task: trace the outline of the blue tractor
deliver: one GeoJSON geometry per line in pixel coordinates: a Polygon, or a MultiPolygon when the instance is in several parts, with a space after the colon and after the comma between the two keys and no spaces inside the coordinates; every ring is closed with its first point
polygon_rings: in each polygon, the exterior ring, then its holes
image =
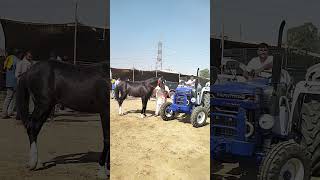
{"type": "MultiPolygon", "coordinates": [[[[210,108],[210,87],[208,86],[201,88],[198,82],[198,79],[196,79],[195,87],[185,86],[181,86],[181,85],[176,88],[175,93],[172,99],[172,102],[167,102],[162,105],[160,111],[160,115],[162,119],[166,121],[174,119],[180,113],[184,113],[190,116],[190,121],[193,126],[197,128],[206,125],[206,122],[210,108]]],[[[198,75],[199,68],[196,75],[198,75]]]]}
{"type": "MultiPolygon", "coordinates": [[[[294,88],[282,82],[283,72],[280,65],[284,54],[280,51],[275,56],[273,65],[272,78],[259,78],[244,82],[226,82],[215,84],[211,87],[211,97],[210,101],[211,109],[211,159],[223,162],[237,161],[244,169],[250,160],[254,160],[254,165],[257,175],[245,177],[246,179],[273,180],[309,180],[311,175],[319,175],[320,137],[320,64],[309,69],[305,81],[299,82],[294,88]]],[[[278,45],[280,50],[283,29],[285,22],[283,21],[280,27],[278,45]]]]}

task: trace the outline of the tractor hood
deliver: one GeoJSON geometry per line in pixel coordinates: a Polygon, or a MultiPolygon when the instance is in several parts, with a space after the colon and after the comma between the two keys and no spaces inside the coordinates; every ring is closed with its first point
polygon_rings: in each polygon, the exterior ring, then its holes
{"type": "Polygon", "coordinates": [[[232,94],[244,94],[248,95],[252,94],[253,95],[256,93],[257,89],[264,90],[271,86],[269,84],[269,79],[257,79],[253,80],[245,82],[227,82],[222,84],[218,84],[211,86],[211,92],[215,93],[232,94]]]}
{"type": "Polygon", "coordinates": [[[192,87],[186,86],[184,86],[180,87],[182,86],[178,87],[177,86],[176,91],[182,92],[191,91],[192,91],[192,87]]]}

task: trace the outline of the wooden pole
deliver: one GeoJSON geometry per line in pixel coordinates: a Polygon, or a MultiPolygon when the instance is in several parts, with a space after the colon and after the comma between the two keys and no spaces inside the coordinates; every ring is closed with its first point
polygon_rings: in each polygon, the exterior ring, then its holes
{"type": "Polygon", "coordinates": [[[75,17],[75,22],[74,37],[74,62],[72,63],[76,64],[77,48],[77,30],[78,22],[77,15],[78,1],[76,1],[75,10],[75,14],[74,19],[75,17]]]}
{"type": "Polygon", "coordinates": [[[134,66],[133,64],[133,82],[135,81],[135,77],[134,70],[135,72],[134,66]]]}

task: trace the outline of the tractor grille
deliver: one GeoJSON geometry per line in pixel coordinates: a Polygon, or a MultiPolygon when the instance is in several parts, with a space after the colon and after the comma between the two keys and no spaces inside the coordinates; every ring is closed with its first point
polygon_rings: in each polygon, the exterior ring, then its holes
{"type": "Polygon", "coordinates": [[[236,127],[237,125],[237,123],[235,119],[229,118],[222,118],[218,116],[216,116],[213,121],[214,124],[216,125],[220,125],[232,127],[236,127]]]}
{"type": "Polygon", "coordinates": [[[176,93],[175,96],[175,104],[181,105],[185,105],[186,102],[185,97],[187,97],[187,99],[189,102],[190,104],[191,98],[191,93],[182,93],[184,94],[180,93],[176,93]]]}
{"type": "Polygon", "coordinates": [[[235,137],[237,135],[237,131],[230,128],[235,128],[237,127],[237,123],[236,119],[231,117],[232,116],[236,116],[238,112],[238,108],[236,107],[213,107],[213,112],[216,113],[217,113],[213,119],[213,125],[224,126],[226,126],[226,128],[220,127],[215,127],[213,128],[214,136],[235,137]]]}
{"type": "Polygon", "coordinates": [[[235,130],[227,128],[214,127],[213,132],[214,132],[214,136],[221,136],[228,137],[232,137],[236,136],[236,132],[237,133],[235,130]]]}
{"type": "Polygon", "coordinates": [[[184,104],[184,96],[182,95],[176,95],[175,103],[180,105],[184,104]]]}

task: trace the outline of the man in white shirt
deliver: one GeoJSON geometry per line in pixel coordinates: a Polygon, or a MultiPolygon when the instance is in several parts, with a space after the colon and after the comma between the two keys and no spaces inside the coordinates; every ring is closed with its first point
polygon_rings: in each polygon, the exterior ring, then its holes
{"type": "Polygon", "coordinates": [[[159,114],[160,109],[163,103],[164,104],[166,102],[167,98],[168,95],[170,90],[169,90],[168,86],[166,86],[164,81],[160,82],[158,82],[158,86],[155,88],[156,98],[156,105],[155,116],[158,116],[159,114]]]}
{"type": "Polygon", "coordinates": [[[257,51],[258,57],[254,57],[248,64],[246,70],[248,71],[245,71],[244,76],[248,78],[249,76],[253,77],[253,78],[258,76],[263,77],[271,77],[272,73],[273,61],[273,56],[269,56],[268,54],[269,50],[268,51],[268,46],[266,43],[262,43],[258,45],[258,49],[257,51]]]}
{"type": "Polygon", "coordinates": [[[120,78],[116,78],[118,79],[115,81],[115,87],[121,82],[120,78]]]}
{"type": "Polygon", "coordinates": [[[193,74],[188,81],[187,80],[186,85],[194,87],[195,85],[196,79],[195,81],[193,74]]]}
{"type": "MultiPolygon", "coordinates": [[[[24,56],[23,60],[19,61],[17,64],[15,74],[16,78],[19,80],[22,74],[28,71],[31,67],[33,63],[32,59],[32,55],[31,51],[27,51],[24,56]]],[[[33,113],[34,105],[33,101],[30,95],[29,107],[29,111],[33,113]]],[[[19,112],[18,112],[19,110],[17,108],[17,115],[16,119],[19,120],[21,118],[19,112]]],[[[19,81],[18,82],[19,84],[19,81]]]]}
{"type": "Polygon", "coordinates": [[[32,61],[32,55],[30,51],[27,51],[23,59],[24,60],[19,61],[17,64],[16,70],[15,73],[16,78],[19,79],[21,75],[27,71],[31,68],[33,62],[32,61]]]}

